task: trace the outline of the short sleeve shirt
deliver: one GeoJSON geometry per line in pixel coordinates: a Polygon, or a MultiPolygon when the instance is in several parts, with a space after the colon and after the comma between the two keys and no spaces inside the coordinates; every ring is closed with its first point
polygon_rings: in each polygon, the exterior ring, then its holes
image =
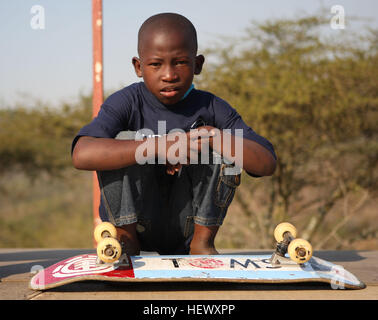
{"type": "Polygon", "coordinates": [[[201,119],[207,125],[215,127],[221,130],[226,129],[231,129],[231,133],[234,134],[232,130],[241,129],[244,138],[254,141],[267,149],[276,158],[273,146],[267,139],[257,134],[251,127],[247,126],[235,109],[230,106],[227,102],[216,96],[208,92],[196,89],[192,89],[188,95],[181,101],[173,105],[164,105],[149,91],[143,82],[139,82],[128,86],[114,93],[107,98],[103,104],[97,116],[87,125],[82,128],[72,142],[72,151],[79,137],[84,136],[90,136],[100,138],[115,138],[118,133],[122,131],[137,131],[143,129],[149,129],[153,134],[158,135],[166,134],[172,130],[180,129],[186,132],[190,130],[195,122],[201,119]]]}

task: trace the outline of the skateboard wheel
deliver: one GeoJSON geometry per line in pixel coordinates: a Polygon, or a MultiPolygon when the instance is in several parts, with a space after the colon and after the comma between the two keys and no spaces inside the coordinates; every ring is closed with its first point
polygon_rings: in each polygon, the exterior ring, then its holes
{"type": "Polygon", "coordinates": [[[113,238],[116,238],[117,234],[116,227],[115,229],[114,225],[108,222],[104,222],[98,225],[97,225],[94,231],[94,236],[95,240],[98,244],[100,242],[105,238],[109,237],[113,238]]]}
{"type": "Polygon", "coordinates": [[[312,247],[310,243],[306,240],[297,238],[291,241],[288,247],[288,253],[291,260],[300,264],[304,263],[311,259],[312,255],[312,247]]]}
{"type": "Polygon", "coordinates": [[[120,256],[121,256],[122,250],[120,243],[116,239],[108,237],[109,238],[105,238],[98,244],[97,249],[97,255],[99,259],[106,263],[111,263],[116,261],[119,260],[120,256]]]}
{"type": "Polygon", "coordinates": [[[277,242],[282,242],[284,239],[284,235],[286,232],[290,232],[293,238],[295,238],[297,234],[297,230],[296,229],[292,224],[285,222],[283,222],[276,226],[275,230],[274,231],[274,238],[275,238],[277,242]]]}

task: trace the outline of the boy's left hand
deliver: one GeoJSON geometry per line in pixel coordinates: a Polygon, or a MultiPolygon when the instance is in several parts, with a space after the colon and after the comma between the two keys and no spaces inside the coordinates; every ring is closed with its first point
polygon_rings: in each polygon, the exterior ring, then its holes
{"type": "MultiPolygon", "coordinates": [[[[209,143],[211,138],[214,136],[214,132],[210,131],[215,127],[207,126],[203,126],[192,130],[186,133],[187,139],[187,159],[189,163],[191,155],[200,153],[203,145],[209,143]],[[190,144],[190,141],[195,142],[190,144]]],[[[167,174],[173,175],[177,172],[180,172],[182,165],[181,163],[173,164],[167,162],[166,167],[167,165],[167,171],[166,169],[167,174]]]]}
{"type": "Polygon", "coordinates": [[[179,172],[182,166],[180,163],[174,165],[169,163],[166,164],[167,170],[166,169],[167,174],[172,175],[173,175],[177,172],[179,172]]]}

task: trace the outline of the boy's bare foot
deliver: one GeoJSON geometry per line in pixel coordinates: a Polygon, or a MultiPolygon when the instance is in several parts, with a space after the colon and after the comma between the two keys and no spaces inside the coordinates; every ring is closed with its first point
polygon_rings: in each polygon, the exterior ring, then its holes
{"type": "Polygon", "coordinates": [[[193,238],[190,245],[190,254],[196,255],[197,254],[203,254],[214,255],[219,254],[215,248],[214,241],[216,235],[219,228],[219,226],[204,226],[195,224],[193,238]]]}
{"type": "Polygon", "coordinates": [[[137,223],[132,223],[134,224],[124,225],[120,227],[116,227],[117,231],[117,236],[118,240],[122,242],[124,246],[123,248],[129,256],[130,255],[139,255],[140,253],[140,244],[137,235],[136,231],[136,227],[137,223]]]}

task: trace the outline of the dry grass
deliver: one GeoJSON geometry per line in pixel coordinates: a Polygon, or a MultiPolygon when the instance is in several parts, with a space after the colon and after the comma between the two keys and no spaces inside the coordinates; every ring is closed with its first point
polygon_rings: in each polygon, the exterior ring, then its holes
{"type": "MultiPolygon", "coordinates": [[[[92,231],[91,173],[68,169],[61,178],[50,178],[46,176],[42,176],[32,183],[23,174],[9,173],[3,178],[2,185],[6,185],[6,193],[0,193],[0,247],[7,247],[72,248],[89,248],[93,246],[92,231]]],[[[336,225],[340,224],[347,213],[345,202],[340,201],[327,216],[321,230],[312,240],[314,247],[323,249],[366,250],[378,250],[378,221],[377,216],[378,196],[370,195],[369,199],[347,217],[346,221],[336,233],[332,234],[336,225]]],[[[260,235],[255,231],[258,226],[256,218],[253,214],[249,216],[245,214],[236,198],[231,205],[229,211],[216,239],[217,248],[256,248],[269,249],[273,248],[274,242],[272,233],[265,235],[268,245],[262,246],[260,235]]],[[[300,235],[314,212],[310,207],[292,216],[290,221],[296,225],[300,235]]],[[[248,199],[248,192],[246,182],[242,184],[237,191],[249,202],[251,209],[258,215],[264,208],[261,199],[248,199]]],[[[300,207],[300,202],[311,196],[314,190],[307,190],[293,206],[293,210],[300,207]]],[[[348,198],[349,214],[353,206],[358,204],[359,195],[348,198]]],[[[275,226],[271,225],[271,232],[275,226]]]]}

